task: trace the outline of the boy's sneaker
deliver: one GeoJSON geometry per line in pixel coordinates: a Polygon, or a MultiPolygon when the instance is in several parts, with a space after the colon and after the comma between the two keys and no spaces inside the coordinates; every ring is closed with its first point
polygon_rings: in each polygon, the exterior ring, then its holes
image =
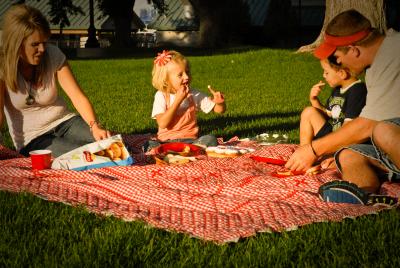
{"type": "Polygon", "coordinates": [[[321,185],[318,192],[321,199],[327,202],[344,203],[358,204],[367,205],[381,205],[392,206],[397,205],[398,199],[394,197],[383,195],[372,194],[368,193],[361,189],[356,185],[352,183],[346,181],[340,180],[335,180],[321,185]]]}

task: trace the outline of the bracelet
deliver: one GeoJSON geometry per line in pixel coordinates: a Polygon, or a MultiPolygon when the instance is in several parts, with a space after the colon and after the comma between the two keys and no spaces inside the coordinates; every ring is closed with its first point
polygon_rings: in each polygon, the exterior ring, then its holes
{"type": "Polygon", "coordinates": [[[90,131],[92,131],[92,129],[95,124],[98,125],[100,124],[95,120],[92,121],[90,121],[89,124],[90,131]]]}
{"type": "Polygon", "coordinates": [[[315,157],[319,157],[318,156],[314,148],[313,147],[312,143],[311,141],[310,146],[312,151],[315,157]]]}

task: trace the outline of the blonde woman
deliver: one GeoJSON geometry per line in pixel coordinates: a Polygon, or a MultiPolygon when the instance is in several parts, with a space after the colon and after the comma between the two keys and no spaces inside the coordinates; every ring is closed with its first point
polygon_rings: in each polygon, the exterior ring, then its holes
{"type": "Polygon", "coordinates": [[[0,52],[0,126],[6,118],[10,134],[16,149],[22,154],[27,156],[31,150],[42,149],[50,149],[55,157],[88,143],[109,137],[110,133],[99,125],[93,107],[77,82],[69,66],[65,56],[58,47],[48,43],[50,32],[49,23],[40,11],[24,4],[12,6],[5,14],[3,20],[2,45],[0,52]],[[80,115],[69,111],[64,100],[58,93],[57,84],[61,87],[69,98],[80,115]]]}

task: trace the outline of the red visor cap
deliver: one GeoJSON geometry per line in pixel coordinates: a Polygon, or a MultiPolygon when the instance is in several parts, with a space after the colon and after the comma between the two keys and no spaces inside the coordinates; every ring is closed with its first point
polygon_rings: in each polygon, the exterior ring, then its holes
{"type": "Polygon", "coordinates": [[[367,29],[348,36],[336,36],[330,35],[325,33],[323,42],[314,50],[314,56],[320,59],[321,60],[328,58],[330,55],[334,53],[338,46],[345,46],[353,44],[353,43],[361,40],[367,36],[370,32],[370,31],[371,30],[367,29]]]}

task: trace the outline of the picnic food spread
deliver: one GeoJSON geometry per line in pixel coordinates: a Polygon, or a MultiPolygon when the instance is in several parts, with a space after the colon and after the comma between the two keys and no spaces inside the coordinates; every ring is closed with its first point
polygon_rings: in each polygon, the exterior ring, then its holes
{"type": "Polygon", "coordinates": [[[231,157],[236,157],[254,151],[254,149],[241,147],[230,146],[226,146],[218,145],[220,146],[216,146],[208,147],[206,149],[206,154],[210,157],[216,157],[220,158],[231,157]]]}
{"type": "MultiPolygon", "coordinates": [[[[7,159],[0,162],[0,188],[15,192],[29,192],[48,200],[86,207],[91,212],[107,215],[113,215],[124,220],[142,220],[158,228],[186,233],[191,236],[220,243],[230,242],[265,231],[280,232],[315,222],[340,220],[378,212],[387,208],[375,203],[383,203],[398,206],[396,199],[390,199],[387,195],[395,197],[400,196],[398,184],[386,182],[381,187],[386,196],[368,195],[367,206],[350,204],[329,204],[320,200],[318,194],[324,200],[344,202],[348,189],[328,182],[341,179],[339,175],[334,169],[322,169],[320,174],[313,176],[276,178],[270,174],[275,170],[281,171],[285,162],[298,145],[284,144],[272,146],[254,146],[257,150],[242,157],[222,159],[207,157],[204,150],[194,145],[180,144],[164,145],[156,150],[165,156],[173,149],[173,155],[188,154],[202,161],[191,162],[185,165],[154,166],[145,164],[147,160],[140,151],[144,141],[148,139],[147,135],[126,135],[123,141],[133,152],[138,165],[134,167],[125,167],[105,168],[94,171],[72,172],[68,170],[49,170],[42,173],[33,173],[29,167],[30,163],[26,158],[13,158],[15,151],[6,150],[0,144],[0,159],[7,159]],[[322,184],[324,192],[317,191],[322,184]],[[373,201],[372,207],[369,200],[373,201]]],[[[122,141],[116,138],[100,141],[86,148],[93,153],[109,148],[112,143],[122,141]]],[[[108,158],[104,158],[110,163],[127,161],[112,161],[108,158]]],[[[96,161],[104,157],[96,156],[96,161]]],[[[242,147],[249,146],[247,142],[242,147]]]]}
{"type": "Polygon", "coordinates": [[[124,151],[124,144],[121,142],[114,142],[107,148],[103,150],[101,150],[93,154],[100,156],[111,158],[110,159],[115,161],[122,160],[126,159],[128,157],[128,153],[125,149],[124,151]]]}
{"type": "Polygon", "coordinates": [[[191,144],[176,142],[170,143],[163,144],[155,148],[155,153],[154,158],[157,164],[163,165],[166,164],[182,164],[187,163],[192,161],[196,161],[196,156],[200,155],[204,153],[201,147],[191,144]]]}
{"type": "Polygon", "coordinates": [[[111,166],[127,166],[134,163],[134,159],[130,156],[128,151],[123,142],[120,134],[82,146],[60,156],[53,160],[52,169],[70,169],[78,171],[111,166]]]}

